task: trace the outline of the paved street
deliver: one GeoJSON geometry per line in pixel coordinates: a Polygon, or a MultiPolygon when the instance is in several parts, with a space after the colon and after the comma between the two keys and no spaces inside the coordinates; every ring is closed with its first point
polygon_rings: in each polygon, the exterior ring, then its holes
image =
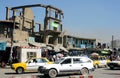
{"type": "Polygon", "coordinates": [[[94,70],[96,71],[92,73],[93,77],[94,78],[120,78],[120,69],[112,70],[111,70],[107,68],[100,68],[96,70],[94,70]]]}
{"type": "MultiPolygon", "coordinates": [[[[43,75],[42,75],[38,73],[32,73],[26,72],[28,73],[22,74],[21,75],[14,73],[16,72],[8,68],[0,68],[0,78],[19,78],[24,77],[25,78],[32,78],[29,76],[33,75],[38,76],[36,77],[33,76],[33,78],[44,78],[43,75]],[[25,76],[26,76],[27,77],[25,77],[25,76]]],[[[98,68],[100,69],[96,69],[95,71],[91,73],[93,76],[93,78],[120,78],[120,69],[118,70],[119,69],[114,70],[110,70],[107,68],[98,68]]],[[[57,78],[69,78],[69,75],[65,75],[64,77],[64,75],[61,75],[56,77],[57,78]]]]}

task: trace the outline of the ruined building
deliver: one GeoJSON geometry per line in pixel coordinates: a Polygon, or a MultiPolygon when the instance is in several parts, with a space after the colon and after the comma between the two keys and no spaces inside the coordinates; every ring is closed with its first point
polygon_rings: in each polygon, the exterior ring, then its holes
{"type": "MultiPolygon", "coordinates": [[[[33,5],[28,5],[13,7],[6,7],[6,20],[1,20],[0,23],[0,66],[3,67],[5,66],[5,63],[10,62],[14,59],[17,58],[17,47],[25,46],[40,47],[45,51],[47,51],[48,47],[49,47],[50,50],[60,51],[60,48],[58,47],[62,47],[64,49],[66,49],[61,46],[63,46],[63,35],[61,34],[62,32],[62,22],[63,14],[62,10],[59,9],[50,5],[35,4],[33,5]],[[39,14],[36,16],[33,10],[33,8],[37,8],[40,12],[44,13],[43,15],[39,14]],[[43,21],[41,21],[37,22],[35,18],[35,17],[38,17],[43,18],[43,21]],[[42,8],[43,10],[42,12],[39,8],[42,8]],[[57,47],[57,48],[54,47],[58,46],[57,47]],[[37,28],[37,32],[36,30],[37,28]]],[[[23,55],[22,57],[24,57],[23,55]]]]}
{"type": "Polygon", "coordinates": [[[55,45],[60,44],[62,45],[62,34],[61,36],[62,28],[62,22],[63,14],[62,10],[59,9],[50,5],[34,4],[36,5],[29,5],[13,7],[7,7],[6,10],[6,20],[4,21],[0,21],[0,40],[2,40],[6,41],[8,46],[24,46],[31,45],[36,46],[43,45],[39,43],[45,43],[47,45],[51,44],[55,45]],[[35,7],[41,7],[45,9],[45,16],[40,15],[43,17],[44,17],[44,22],[36,22],[35,18],[34,13],[31,8],[35,7]],[[36,26],[39,31],[35,31],[36,26]]]}

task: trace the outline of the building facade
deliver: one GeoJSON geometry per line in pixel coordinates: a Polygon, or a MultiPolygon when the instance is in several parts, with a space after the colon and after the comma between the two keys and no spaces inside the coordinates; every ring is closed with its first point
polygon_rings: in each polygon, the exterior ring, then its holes
{"type": "MultiPolygon", "coordinates": [[[[41,43],[57,45],[58,43],[58,38],[62,35],[60,35],[62,31],[62,20],[63,14],[62,10],[59,9],[50,5],[35,4],[33,5],[28,5],[12,7],[7,7],[6,10],[6,20],[4,21],[0,21],[0,40],[4,40],[7,41],[8,45],[13,46],[17,46],[28,45],[30,44],[35,46],[38,44],[36,43],[41,43]],[[44,22],[38,21],[40,22],[36,22],[34,13],[31,8],[35,7],[33,8],[37,7],[41,7],[44,8],[45,11],[44,22]],[[36,25],[38,29],[37,30],[39,31],[36,31],[36,25]]],[[[62,43],[61,41],[60,44],[62,43]]]]}
{"type": "Polygon", "coordinates": [[[96,39],[84,38],[77,37],[69,35],[65,35],[63,39],[64,39],[64,43],[63,41],[65,47],[69,49],[78,48],[96,48],[96,39]]]}
{"type": "Polygon", "coordinates": [[[62,45],[62,42],[59,42],[58,44],[58,38],[61,37],[62,27],[62,22],[63,14],[62,10],[59,9],[50,5],[36,4],[32,5],[28,5],[12,7],[7,7],[6,10],[6,20],[2,21],[1,19],[0,24],[0,42],[3,42],[1,44],[2,46],[4,41],[5,42],[7,43],[6,47],[7,46],[6,50],[2,51],[0,49],[0,63],[3,62],[8,62],[9,57],[14,57],[14,56],[16,52],[15,48],[17,47],[24,46],[42,47],[42,46],[44,47],[48,45],[55,45],[59,44],[62,45]],[[43,16],[41,13],[40,17],[45,17],[44,18],[43,22],[39,21],[38,23],[34,18],[39,16],[35,16],[33,10],[32,12],[32,8],[36,8],[34,7],[39,7],[43,8],[45,12],[43,12],[45,16],[43,16]],[[36,27],[37,25],[37,30],[39,31],[36,31],[36,27]]]}
{"type": "Polygon", "coordinates": [[[112,41],[111,42],[111,47],[114,48],[119,49],[120,47],[120,40],[114,40],[112,41]]]}

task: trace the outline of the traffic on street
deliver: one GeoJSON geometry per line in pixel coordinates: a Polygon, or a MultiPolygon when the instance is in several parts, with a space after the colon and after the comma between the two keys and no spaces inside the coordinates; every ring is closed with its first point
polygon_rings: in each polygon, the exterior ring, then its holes
{"type": "Polygon", "coordinates": [[[5,18],[0,21],[0,78],[120,78],[120,38],[114,40],[114,35],[113,30],[117,32],[116,34],[120,34],[118,32],[120,28],[119,18],[117,14],[120,14],[118,10],[120,7],[119,2],[114,1],[110,2],[110,0],[107,1],[95,0],[92,2],[91,0],[85,1],[80,0],[72,2],[72,0],[68,2],[63,0],[56,0],[57,1],[50,0],[46,2],[49,2],[44,4],[42,0],[38,0],[42,2],[29,0],[27,1],[23,0],[15,1],[14,0],[3,2],[7,0],[1,0],[0,9],[1,14],[0,18],[5,18]],[[110,29],[112,27],[116,28],[118,29],[110,29]],[[109,30],[106,31],[106,28],[108,28],[109,30]],[[7,13],[1,13],[5,11],[7,13]],[[113,27],[117,25],[119,27],[113,27]],[[82,35],[86,35],[83,38],[82,35]],[[111,35],[112,39],[109,39],[111,35]],[[59,1],[64,1],[60,3],[59,1]],[[109,27],[104,27],[108,25],[109,27]],[[60,5],[58,4],[63,3],[60,5]],[[31,3],[26,3],[29,2],[31,3]],[[114,2],[114,7],[113,5],[114,2]],[[65,14],[65,19],[64,17],[65,14]]]}

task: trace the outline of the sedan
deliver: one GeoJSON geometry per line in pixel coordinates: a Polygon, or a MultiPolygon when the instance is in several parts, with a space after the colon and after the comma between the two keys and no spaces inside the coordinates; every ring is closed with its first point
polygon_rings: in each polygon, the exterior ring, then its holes
{"type": "Polygon", "coordinates": [[[20,63],[16,63],[12,64],[11,68],[17,72],[15,73],[21,74],[25,72],[26,71],[33,71],[31,72],[36,71],[37,71],[39,66],[44,66],[46,64],[51,64],[54,62],[50,62],[47,58],[32,58],[28,59],[26,62],[20,63]]]}

